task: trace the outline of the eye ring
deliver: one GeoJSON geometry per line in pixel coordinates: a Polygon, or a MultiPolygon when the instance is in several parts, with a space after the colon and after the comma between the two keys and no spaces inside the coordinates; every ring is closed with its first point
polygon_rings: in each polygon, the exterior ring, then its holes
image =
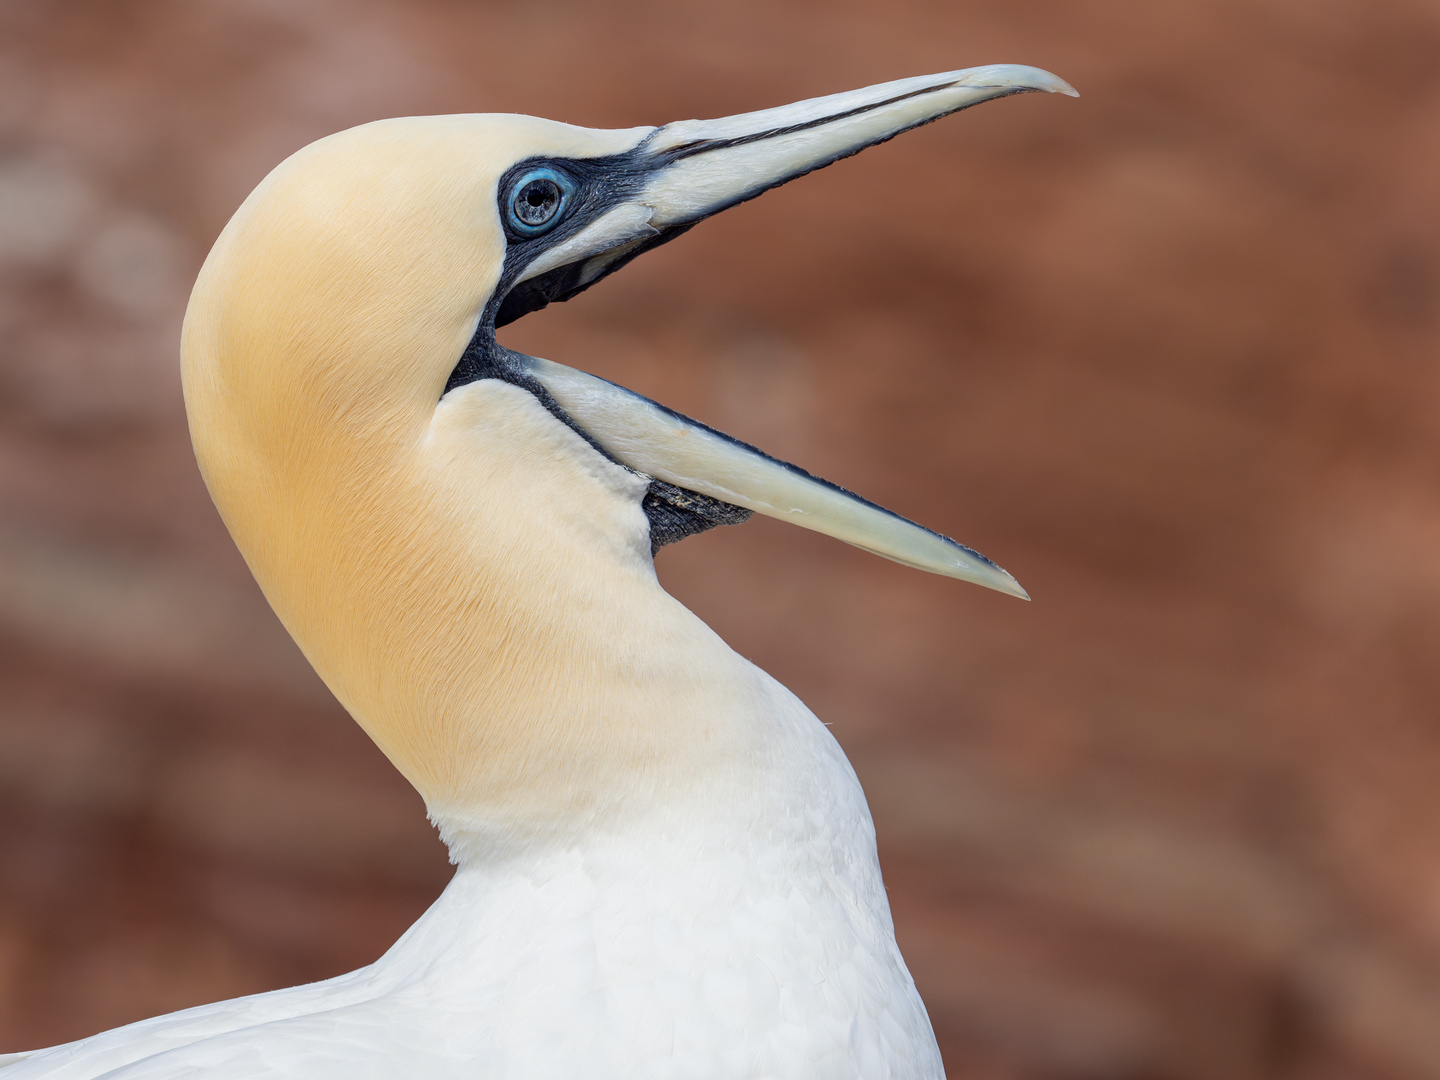
{"type": "Polygon", "coordinates": [[[505,205],[508,226],[516,233],[525,238],[541,235],[553,228],[562,220],[573,191],[573,183],[558,170],[542,167],[526,171],[511,186],[505,205]]]}

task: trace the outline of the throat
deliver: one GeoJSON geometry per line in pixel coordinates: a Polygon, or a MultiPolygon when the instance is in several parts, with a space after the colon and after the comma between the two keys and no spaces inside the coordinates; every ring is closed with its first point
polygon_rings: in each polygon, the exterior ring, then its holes
{"type": "MultiPolygon", "coordinates": [[[[751,510],[650,477],[642,508],[648,521],[652,556],[662,547],[720,526],[743,524],[753,515],[751,510]]],[[[518,354],[499,345],[495,338],[494,328],[488,317],[483,320],[447,382],[445,393],[482,379],[496,379],[519,387],[532,394],[545,409],[577,434],[597,453],[625,468],[564,410],[544,386],[526,372],[518,354]]]]}
{"type": "Polygon", "coordinates": [[[523,878],[564,863],[593,872],[613,859],[616,878],[625,879],[643,863],[652,877],[664,865],[682,876],[700,873],[698,863],[727,864],[724,876],[742,882],[754,860],[814,858],[824,867],[852,852],[873,853],[873,828],[854,772],[827,728],[782,684],[736,655],[706,629],[697,636],[691,662],[654,673],[656,684],[635,693],[618,679],[597,676],[589,693],[610,727],[604,750],[576,748],[527,783],[498,791],[471,788],[468,799],[441,806],[427,799],[431,815],[457,866],[482,875],[520,873],[523,878]],[[616,755],[613,746],[633,739],[631,752],[616,755]],[[567,783],[565,767],[577,768],[567,783]]]}
{"type": "Polygon", "coordinates": [[[664,546],[719,526],[742,524],[753,515],[750,510],[652,478],[642,506],[649,523],[652,555],[664,546]]]}

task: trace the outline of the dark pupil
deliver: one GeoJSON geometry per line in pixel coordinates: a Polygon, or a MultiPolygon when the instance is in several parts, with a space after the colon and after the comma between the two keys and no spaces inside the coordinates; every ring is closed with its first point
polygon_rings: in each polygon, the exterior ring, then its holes
{"type": "Polygon", "coordinates": [[[515,198],[514,209],[519,220],[527,225],[533,226],[545,223],[556,213],[562,196],[558,185],[552,180],[542,178],[531,181],[524,185],[515,198]]]}

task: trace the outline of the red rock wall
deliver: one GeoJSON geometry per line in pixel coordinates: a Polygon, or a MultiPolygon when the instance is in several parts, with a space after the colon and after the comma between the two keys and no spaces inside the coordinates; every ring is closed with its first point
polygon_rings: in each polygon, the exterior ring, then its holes
{"type": "Polygon", "coordinates": [[[176,335],[188,285],[213,237],[246,191],[282,156],[337,127],[411,111],[525,111],[590,125],[625,126],[747,110],[907,75],[998,61],[1038,63],[1073,81],[1084,97],[1003,101],[919,131],[723,216],[574,301],[510,327],[505,342],[609,376],[975,545],[1015,572],[1036,599],[1029,605],[915,573],[766,519],[687,541],[658,559],[667,586],[832,722],[870,792],[899,931],[956,1078],[1440,1078],[1440,9],[1419,0],[1100,0],[859,4],[405,0],[13,0],[0,6],[0,1050],[50,1043],[180,1006],[332,974],[374,958],[438,892],[449,872],[416,798],[327,696],[269,614],[210,507],[189,455],[176,372],[176,335]]]}

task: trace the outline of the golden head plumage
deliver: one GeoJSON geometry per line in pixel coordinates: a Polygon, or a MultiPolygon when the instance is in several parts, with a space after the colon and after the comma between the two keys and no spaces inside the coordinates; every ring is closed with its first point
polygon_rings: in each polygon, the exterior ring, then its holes
{"type": "Polygon", "coordinates": [[[572,294],[711,213],[938,115],[1008,93],[1069,88],[1036,69],[997,67],[914,80],[724,120],[604,132],[520,116],[468,115],[385,120],[328,137],[296,153],[262,182],[223,232],[199,275],[182,338],[184,386],[196,454],[215,503],[273,607],[336,696],[423,795],[446,834],[509,835],[584,823],[760,753],[745,716],[754,671],[657,585],[650,560],[653,517],[641,505],[654,480],[665,481],[680,518],[701,504],[783,515],[901,561],[1024,595],[984,557],[606,383],[495,346],[494,323],[572,294]],[[521,205],[516,182],[555,204],[521,205]]]}

